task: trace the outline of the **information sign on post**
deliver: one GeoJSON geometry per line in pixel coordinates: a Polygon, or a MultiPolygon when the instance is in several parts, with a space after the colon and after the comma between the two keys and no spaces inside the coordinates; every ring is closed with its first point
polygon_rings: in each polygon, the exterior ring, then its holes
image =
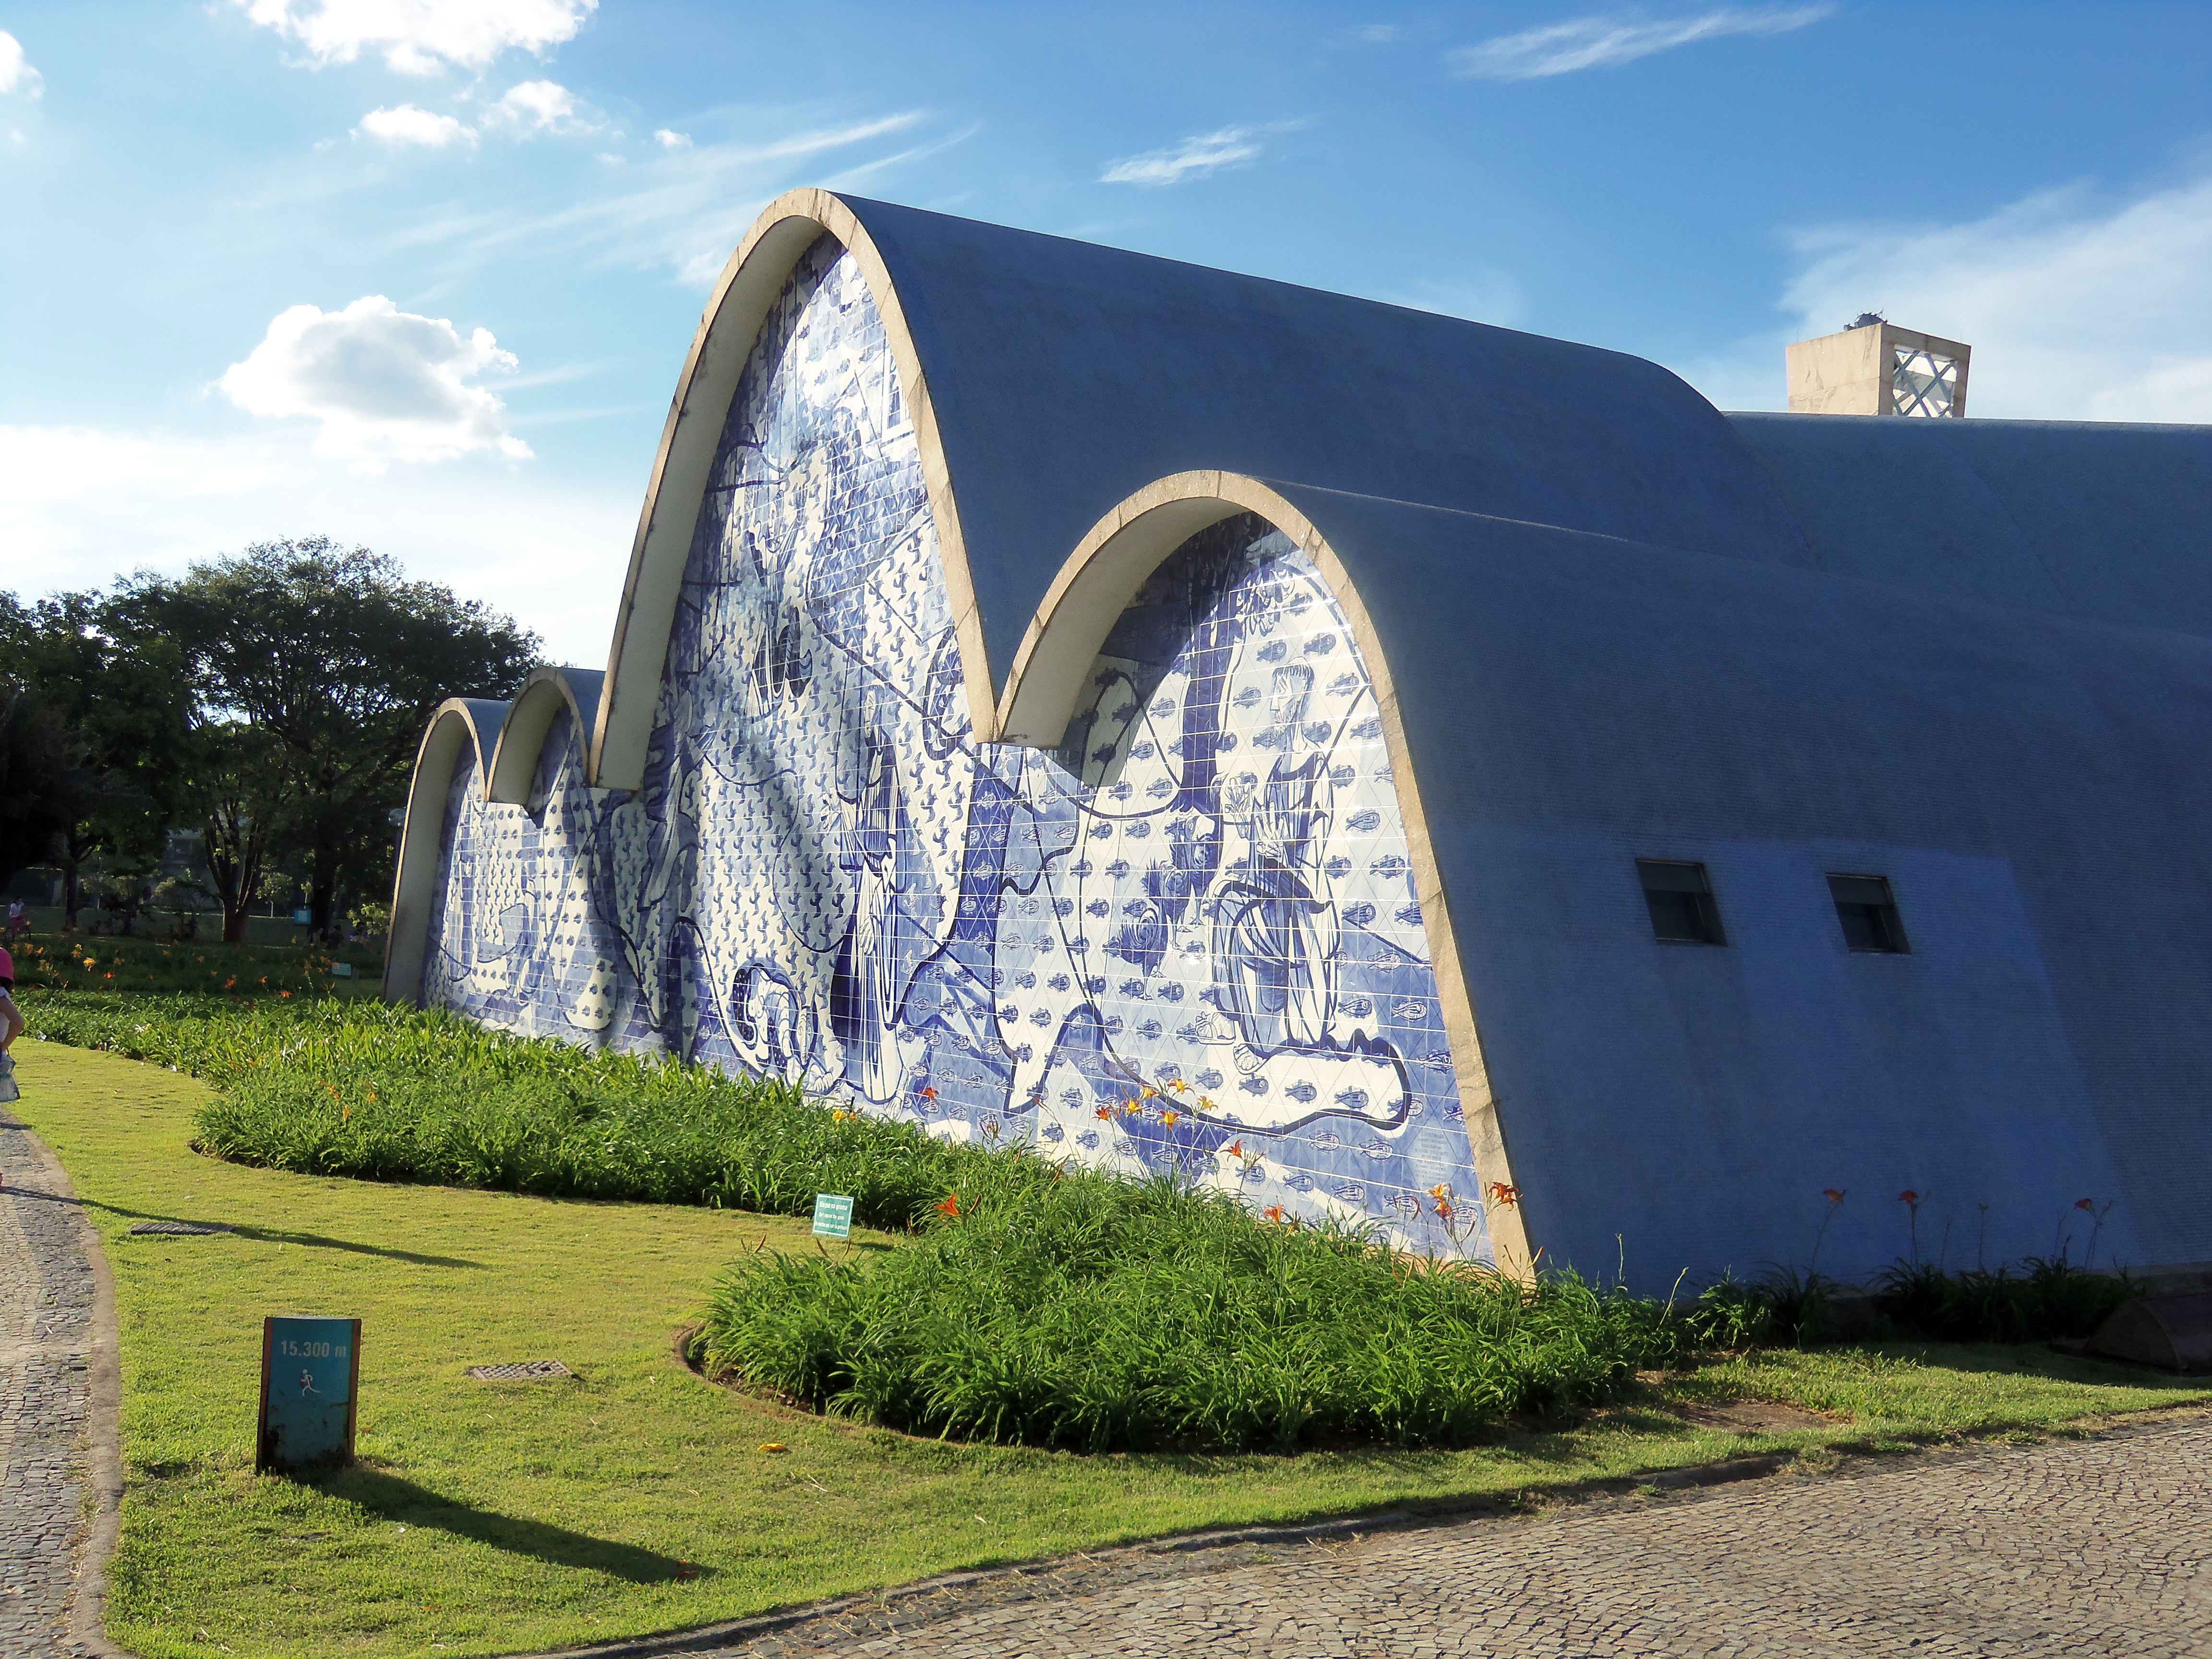
{"type": "Polygon", "coordinates": [[[265,1318],[256,1470],[283,1472],[351,1462],[354,1455],[361,1322],[357,1319],[270,1317],[265,1318]]]}
{"type": "Polygon", "coordinates": [[[813,1213],[812,1231],[815,1236],[848,1240],[854,1200],[851,1196],[817,1193],[813,1213]]]}

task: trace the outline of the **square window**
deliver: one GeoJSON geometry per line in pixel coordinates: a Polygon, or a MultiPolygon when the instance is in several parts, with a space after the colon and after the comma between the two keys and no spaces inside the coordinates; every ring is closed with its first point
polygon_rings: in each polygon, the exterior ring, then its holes
{"type": "Polygon", "coordinates": [[[1910,951],[1888,880],[1883,876],[1830,873],[1827,878],[1848,949],[1855,952],[1903,954],[1910,951]]]}
{"type": "Polygon", "coordinates": [[[1637,866],[1656,939],[1662,941],[1721,945],[1726,943],[1705,865],[1694,862],[1638,860],[1637,866]]]}

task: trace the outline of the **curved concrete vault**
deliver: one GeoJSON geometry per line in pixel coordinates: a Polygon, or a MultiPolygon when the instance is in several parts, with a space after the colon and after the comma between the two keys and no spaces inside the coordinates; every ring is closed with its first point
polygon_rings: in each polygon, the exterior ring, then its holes
{"type": "MultiPolygon", "coordinates": [[[[605,676],[539,671],[510,706],[456,701],[426,734],[404,836],[386,992],[548,1030],[543,965],[514,966],[530,949],[571,957],[560,1030],[788,1072],[934,1133],[1050,1135],[1070,1154],[1137,1169],[1177,1160],[1304,1213],[1365,1218],[1406,1247],[1466,1253],[1524,1271],[1537,1257],[1649,1281],[1801,1256],[1819,1193],[1857,1182],[2015,1207],[1998,1248],[2046,1243],[2060,1188],[2088,1181],[2118,1202],[2104,1243],[2140,1261],[2212,1257],[2212,1214],[2163,1173],[2173,1137],[2201,1132],[2212,977],[2191,966],[2185,930],[2160,936],[2172,1016],[2146,1050],[2085,1033],[2125,957],[2139,999],[2142,940],[2113,937],[2075,962],[2045,952],[2070,878],[2060,849],[2108,832],[2080,796],[2051,788],[2051,757],[2109,757],[2118,721],[2136,761],[2134,854],[2201,890],[2212,927],[2212,874],[2194,848],[2204,790],[2158,757],[2186,750],[2191,708],[2212,715],[2212,590],[2199,592],[2190,526],[2212,499],[2212,445],[2203,430],[1724,416],[1657,365],[1595,349],[809,189],[781,198],[747,234],[716,286],[678,380],[634,543],[605,676]],[[829,556],[848,530],[818,500],[742,535],[733,491],[797,487],[757,469],[744,411],[779,398],[816,422],[811,454],[904,480],[870,563],[829,556]],[[1824,871],[1878,871],[1912,899],[1912,958],[1877,964],[1850,956],[1827,914],[1824,871]],[[1729,940],[1705,955],[1654,943],[1637,884],[1638,859],[1694,863],[1714,874],[1729,940]],[[1079,1154],[1080,1117],[1118,1088],[1220,1079],[1204,1108],[1079,1154]],[[1928,495],[1936,543],[1901,559],[1878,497],[1885,470],[1928,495]],[[743,948],[715,942],[738,888],[807,894],[743,948]],[[710,567],[765,586],[719,633],[684,618],[710,567]],[[886,651],[838,607],[905,605],[942,639],[886,651]],[[1163,862],[1142,845],[1131,780],[1145,781],[1178,842],[1163,862]],[[859,380],[847,406],[813,405],[791,383],[799,362],[859,380]],[[1162,608],[1189,601],[1186,629],[1140,663],[1126,653],[1162,608]],[[758,792],[827,744],[832,769],[788,799],[758,792]],[[2082,459],[2137,481],[2125,511],[2097,507],[2082,459]],[[1056,915],[1065,969],[1008,933],[1056,915]],[[752,789],[745,830],[717,829],[718,788],[752,789]],[[757,941],[829,927],[793,967],[757,941]],[[691,753],[734,725],[762,732],[708,763],[691,753]],[[825,714],[832,670],[878,688],[825,714]],[[2005,793],[2033,803],[2014,830],[1975,804],[2005,793]],[[1235,1181],[1215,1166],[1248,1140],[1270,1149],[1235,1181]],[[889,726],[853,713],[867,697],[913,705],[889,726]],[[2148,1120],[2121,1078],[2160,1079],[2148,1120]],[[520,850],[469,853],[470,824],[520,850]],[[1960,501],[2035,501],[2008,520],[1960,501]],[[1316,719],[1325,692],[1371,713],[1316,719]],[[2065,548],[2029,547],[2038,526],[2066,526],[2065,548]]],[[[1890,1217],[1853,1211],[1826,1239],[1835,1267],[1887,1260],[1890,1217]]]]}

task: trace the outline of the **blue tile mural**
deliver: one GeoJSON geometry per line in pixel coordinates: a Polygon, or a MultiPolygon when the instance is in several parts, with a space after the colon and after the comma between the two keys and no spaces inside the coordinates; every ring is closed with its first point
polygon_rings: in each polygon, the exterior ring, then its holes
{"type": "Polygon", "coordinates": [[[684,576],[642,788],[633,794],[586,786],[582,734],[565,714],[548,734],[527,805],[488,804],[465,752],[450,789],[423,997],[501,1027],[796,1079],[811,1090],[963,1143],[1012,1144],[1131,1175],[1168,1169],[1266,1211],[1373,1225],[1401,1248],[1488,1259],[1489,1247],[1374,691],[1341,611],[1304,555],[1265,521],[1243,514],[1194,536],[1146,582],[1098,655],[1060,751],[975,743],[916,442],[880,320],[856,265],[826,238],[801,261],[767,319],[730,409],[684,576]]]}

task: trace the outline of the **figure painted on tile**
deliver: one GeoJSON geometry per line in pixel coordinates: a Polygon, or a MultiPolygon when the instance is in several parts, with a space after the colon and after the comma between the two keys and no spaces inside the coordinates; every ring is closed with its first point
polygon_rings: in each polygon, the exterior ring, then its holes
{"type": "Polygon", "coordinates": [[[1241,1073],[1256,1073],[1267,1055],[1285,1048],[1319,1047],[1327,1038],[1338,923],[1322,860],[1332,818],[1332,792],[1325,752],[1307,746],[1303,731],[1315,676],[1304,663],[1275,667],[1268,697],[1269,725],[1259,740],[1280,750],[1263,783],[1246,771],[1220,781],[1221,817],[1244,854],[1223,876],[1216,896],[1212,960],[1216,1006],[1237,1028],[1240,1037],[1232,1055],[1241,1073]]]}

